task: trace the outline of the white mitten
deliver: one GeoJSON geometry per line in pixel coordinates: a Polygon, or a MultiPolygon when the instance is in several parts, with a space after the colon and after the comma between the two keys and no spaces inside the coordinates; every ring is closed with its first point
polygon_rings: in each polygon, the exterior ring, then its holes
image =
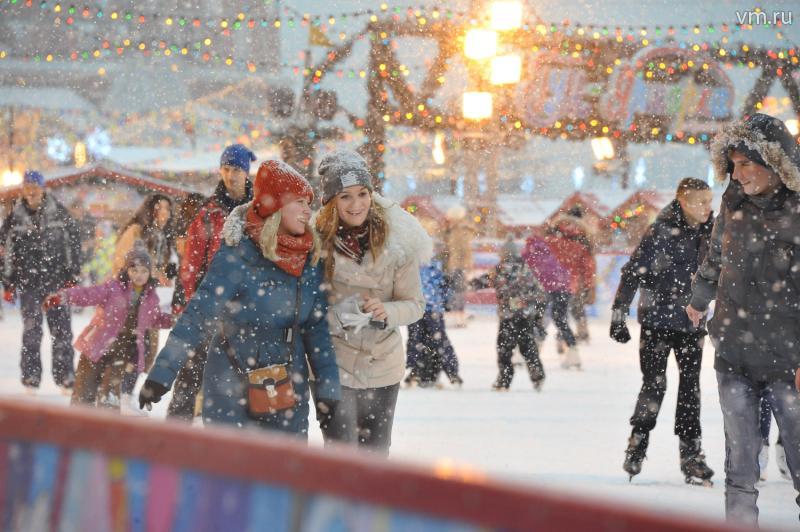
{"type": "Polygon", "coordinates": [[[344,329],[353,329],[356,334],[363,328],[369,325],[370,320],[372,317],[372,313],[365,313],[361,311],[359,304],[359,296],[353,295],[334,305],[333,309],[337,318],[344,329]]]}

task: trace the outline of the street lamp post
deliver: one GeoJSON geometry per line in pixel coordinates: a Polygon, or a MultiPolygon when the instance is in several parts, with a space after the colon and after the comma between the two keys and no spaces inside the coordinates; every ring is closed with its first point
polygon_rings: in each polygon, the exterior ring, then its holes
{"type": "MultiPolygon", "coordinates": [[[[521,56],[505,52],[499,33],[518,29],[521,25],[522,5],[520,1],[494,1],[490,9],[491,17],[490,28],[473,28],[466,33],[464,41],[464,55],[471,60],[468,64],[470,77],[469,84],[474,90],[464,91],[462,115],[469,125],[465,135],[465,193],[467,206],[485,228],[485,234],[495,236],[497,231],[497,195],[499,183],[497,166],[498,150],[504,144],[504,133],[498,122],[499,113],[508,111],[511,106],[513,89],[520,80],[522,65],[521,56]],[[479,192],[478,175],[481,168],[485,174],[486,194],[481,198],[479,192]]],[[[478,12],[485,6],[473,1],[473,12],[478,12]]]]}

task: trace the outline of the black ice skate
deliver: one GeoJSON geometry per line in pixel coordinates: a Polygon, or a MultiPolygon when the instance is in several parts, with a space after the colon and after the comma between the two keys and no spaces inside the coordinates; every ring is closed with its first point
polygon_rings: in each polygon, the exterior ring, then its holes
{"type": "Polygon", "coordinates": [[[405,386],[409,387],[413,387],[419,384],[420,380],[419,376],[416,370],[412,369],[408,374],[404,380],[405,386]]]}
{"type": "Polygon", "coordinates": [[[700,446],[700,439],[695,440],[680,440],[680,464],[681,470],[685,476],[686,483],[692,485],[699,485],[707,487],[713,486],[713,482],[709,479],[714,475],[714,471],[706,464],[704,455],[700,446]]]}
{"type": "Polygon", "coordinates": [[[629,440],[629,445],[625,452],[625,460],[622,468],[629,474],[629,483],[637,475],[641,472],[642,463],[646,456],[646,452],[649,440],[649,433],[645,433],[633,432],[629,440]]]}
{"type": "Polygon", "coordinates": [[[510,387],[510,382],[509,382],[501,377],[498,377],[495,381],[492,386],[492,391],[508,391],[510,387]]]}

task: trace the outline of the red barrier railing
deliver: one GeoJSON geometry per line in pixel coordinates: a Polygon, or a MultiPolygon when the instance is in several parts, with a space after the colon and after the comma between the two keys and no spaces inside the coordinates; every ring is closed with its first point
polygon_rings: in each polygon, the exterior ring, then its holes
{"type": "MultiPolygon", "coordinates": [[[[292,439],[244,430],[210,428],[202,429],[141,419],[124,418],[111,414],[87,409],[57,407],[38,403],[0,400],[0,454],[16,442],[29,442],[69,450],[86,450],[110,457],[120,457],[239,480],[265,483],[308,495],[325,495],[371,506],[386,507],[397,512],[429,516],[477,526],[514,530],[595,530],[702,531],[723,530],[723,525],[697,519],[677,518],[640,510],[623,509],[601,502],[552,494],[538,488],[524,488],[454,471],[449,479],[429,469],[372,457],[348,448],[322,449],[310,448],[292,439]]],[[[0,478],[0,500],[3,515],[12,512],[7,501],[12,500],[14,487],[8,478],[0,478]]],[[[12,452],[0,462],[0,476],[6,477],[15,466],[12,452]]],[[[8,516],[1,515],[0,523],[8,523],[8,516]]]]}

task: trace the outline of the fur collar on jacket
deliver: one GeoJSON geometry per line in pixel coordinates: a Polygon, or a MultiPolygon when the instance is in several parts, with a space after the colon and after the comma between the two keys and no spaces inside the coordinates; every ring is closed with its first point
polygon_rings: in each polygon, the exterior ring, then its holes
{"type": "Polygon", "coordinates": [[[722,128],[716,136],[710,146],[710,153],[717,181],[724,182],[727,178],[730,171],[728,155],[728,149],[743,142],[747,148],[758,152],[762,158],[780,177],[788,189],[795,191],[800,191],[800,150],[792,138],[784,139],[786,135],[773,123],[774,119],[765,115],[756,114],[748,120],[739,120],[722,128]]]}
{"type": "MultiPolygon", "coordinates": [[[[415,217],[406,211],[398,203],[373,193],[373,200],[380,206],[384,208],[387,217],[388,233],[385,249],[402,262],[406,262],[409,257],[417,257],[421,264],[429,263],[433,255],[433,243],[431,238],[415,217]]],[[[233,209],[227,218],[222,230],[222,237],[227,245],[233,247],[237,246],[245,233],[245,217],[251,201],[233,209]]],[[[316,217],[316,212],[312,217],[310,224],[314,228],[316,217]]]]}

